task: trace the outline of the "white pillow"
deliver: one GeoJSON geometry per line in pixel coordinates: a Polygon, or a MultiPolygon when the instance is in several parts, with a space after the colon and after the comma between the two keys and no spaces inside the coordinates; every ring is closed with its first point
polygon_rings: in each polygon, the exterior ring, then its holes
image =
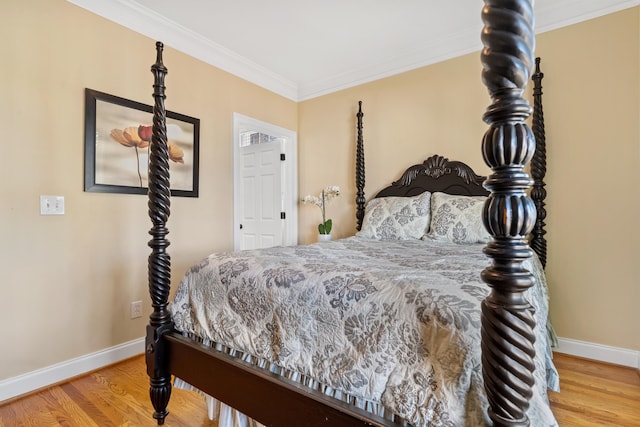
{"type": "Polygon", "coordinates": [[[431,198],[431,208],[432,216],[429,231],[426,236],[427,237],[437,241],[444,241],[458,243],[485,243],[489,241],[491,237],[486,230],[482,221],[482,212],[486,196],[465,196],[451,195],[434,191],[431,198]]]}
{"type": "Polygon", "coordinates": [[[378,239],[395,239],[400,240],[421,239],[428,230],[430,222],[430,206],[431,192],[425,192],[417,196],[409,197],[383,197],[370,200],[366,206],[362,229],[355,235],[359,236],[378,239]]]}

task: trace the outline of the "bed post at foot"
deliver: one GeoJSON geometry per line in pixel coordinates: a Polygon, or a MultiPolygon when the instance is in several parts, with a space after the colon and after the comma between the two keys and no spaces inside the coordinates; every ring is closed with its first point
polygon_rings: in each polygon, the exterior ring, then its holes
{"type": "Polygon", "coordinates": [[[486,227],[493,238],[484,251],[492,260],[492,264],[482,272],[482,278],[492,289],[490,295],[482,302],[482,356],[483,376],[489,402],[488,414],[495,426],[529,426],[529,420],[526,414],[534,385],[534,310],[522,294],[535,283],[533,275],[523,267],[523,262],[533,255],[526,238],[533,228],[536,216],[535,206],[527,193],[533,182],[523,168],[532,158],[535,148],[535,138],[525,122],[531,111],[530,104],[521,96],[532,71],[534,43],[532,0],[486,0],[482,14],[484,23],[482,38],[484,46],[482,53],[483,79],[493,101],[482,118],[490,126],[483,139],[482,150],[485,161],[493,171],[484,184],[491,193],[484,207],[483,218],[486,227]]]}
{"type": "Polygon", "coordinates": [[[537,210],[537,215],[532,238],[530,243],[532,248],[538,256],[543,267],[546,267],[547,253],[547,243],[545,237],[546,232],[545,228],[546,210],[544,201],[547,195],[544,179],[546,174],[546,140],[544,120],[544,114],[542,104],[542,80],[544,75],[540,70],[540,57],[535,60],[536,67],[532,79],[534,83],[533,97],[534,99],[534,110],[532,122],[532,128],[536,141],[536,149],[531,162],[531,172],[534,182],[531,195],[537,210]]]}
{"type": "Polygon", "coordinates": [[[151,70],[154,75],[154,87],[153,130],[150,150],[148,210],[152,225],[149,233],[152,237],[148,244],[152,251],[148,260],[148,269],[149,289],[153,309],[147,329],[146,342],[146,356],[147,372],[150,378],[150,398],[155,410],[153,415],[159,424],[163,424],[168,412],[166,408],[171,394],[171,377],[168,370],[168,356],[162,335],[172,328],[171,319],[168,307],[171,275],[170,268],[170,257],[166,250],[170,243],[166,237],[169,232],[166,225],[170,212],[169,162],[166,129],[165,91],[164,80],[167,70],[162,61],[163,43],[156,42],[157,59],[151,70]]]}
{"type": "Polygon", "coordinates": [[[356,189],[357,187],[356,204],[357,208],[356,212],[357,226],[356,228],[359,232],[361,229],[365,211],[365,202],[366,202],[364,190],[365,182],[365,172],[364,149],[363,143],[362,122],[363,117],[362,106],[362,101],[358,101],[359,109],[357,115],[357,142],[356,165],[356,189]]]}

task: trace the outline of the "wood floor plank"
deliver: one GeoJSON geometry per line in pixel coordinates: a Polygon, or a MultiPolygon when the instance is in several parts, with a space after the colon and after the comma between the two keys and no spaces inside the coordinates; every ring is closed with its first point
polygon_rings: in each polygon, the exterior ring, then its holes
{"type": "Polygon", "coordinates": [[[559,353],[554,353],[553,361],[558,370],[566,369],[570,371],[583,373],[591,377],[598,378],[602,378],[634,386],[640,387],[640,376],[638,370],[624,366],[603,363],[559,353]]]}
{"type": "Polygon", "coordinates": [[[97,419],[101,419],[100,425],[121,425],[128,421],[135,421],[140,425],[148,420],[149,415],[145,407],[140,404],[140,399],[133,396],[116,381],[112,381],[110,377],[98,373],[94,373],[75,382],[74,387],[68,391],[70,395],[75,387],[76,391],[75,398],[79,400],[82,404],[83,409],[97,419]]]}
{"type": "Polygon", "coordinates": [[[640,426],[640,414],[637,407],[639,402],[622,402],[614,398],[609,398],[606,394],[592,393],[582,393],[580,386],[565,386],[564,392],[572,394],[563,396],[561,392],[558,397],[550,396],[550,400],[554,409],[554,404],[565,409],[569,409],[574,413],[580,414],[588,420],[595,420],[602,424],[607,423],[620,426],[640,426]]]}
{"type": "Polygon", "coordinates": [[[561,381],[565,386],[574,386],[582,388],[584,392],[596,393],[603,394],[620,399],[640,402],[640,386],[636,386],[614,380],[603,378],[594,378],[585,373],[568,371],[564,370],[561,381]]]}
{"type": "MultiPolygon", "coordinates": [[[[577,414],[568,409],[568,411],[560,410],[558,411],[554,410],[554,414],[556,417],[561,427],[613,427],[613,424],[604,424],[600,421],[590,420],[586,415],[582,414],[577,414]]],[[[622,426],[616,425],[616,427],[624,427],[622,426]]]]}
{"type": "Polygon", "coordinates": [[[76,403],[83,412],[87,414],[97,425],[105,425],[116,424],[118,420],[111,417],[106,414],[103,409],[108,412],[110,408],[108,405],[102,405],[101,402],[95,399],[95,394],[91,394],[85,395],[82,390],[77,387],[78,385],[82,384],[83,379],[70,383],[61,384],[60,387],[64,393],[76,403]]]}
{"type": "MultiPolygon", "coordinates": [[[[109,426],[153,427],[158,425],[152,417],[153,409],[149,399],[149,381],[147,376],[143,357],[139,356],[63,384],[58,385],[0,406],[0,427],[34,427],[51,426],[74,427],[109,426]]],[[[165,425],[179,427],[217,427],[217,423],[208,419],[203,397],[193,392],[174,389],[169,406],[170,415],[165,425]]]]}
{"type": "Polygon", "coordinates": [[[561,426],[608,426],[629,427],[640,426],[640,378],[637,371],[632,368],[607,364],[573,357],[568,355],[556,354],[553,359],[560,376],[561,393],[549,393],[551,407],[558,421],[561,426]]]}
{"type": "MultiPolygon", "coordinates": [[[[8,403],[0,406],[0,427],[26,427],[57,426],[68,427],[108,426],[154,427],[156,423],[152,416],[153,409],[149,400],[149,384],[142,355],[8,403]]],[[[549,393],[551,407],[561,427],[640,427],[640,377],[637,370],[556,354],[554,360],[560,374],[561,393],[549,393]]],[[[203,398],[196,393],[174,388],[168,408],[170,412],[165,425],[175,427],[217,427],[217,422],[209,420],[203,398]]]]}
{"type": "Polygon", "coordinates": [[[56,386],[49,389],[41,395],[46,402],[46,406],[50,414],[53,415],[57,423],[54,425],[67,426],[82,425],[88,427],[100,427],[89,415],[85,413],[79,405],[68,395],[64,391],[60,386],[56,386]]]}

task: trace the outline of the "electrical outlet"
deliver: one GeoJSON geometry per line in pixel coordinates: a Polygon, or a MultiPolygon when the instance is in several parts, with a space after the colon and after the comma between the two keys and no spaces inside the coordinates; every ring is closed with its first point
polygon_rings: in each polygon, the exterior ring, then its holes
{"type": "Polygon", "coordinates": [[[131,319],[142,317],[142,301],[132,301],[131,304],[130,308],[131,312],[131,319]]]}

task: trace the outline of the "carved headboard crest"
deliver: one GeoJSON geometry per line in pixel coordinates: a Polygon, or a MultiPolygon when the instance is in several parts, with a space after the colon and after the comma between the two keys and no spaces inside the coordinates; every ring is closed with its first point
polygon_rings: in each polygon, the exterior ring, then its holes
{"type": "Polygon", "coordinates": [[[435,155],[428,158],[421,164],[415,165],[408,168],[398,181],[395,181],[392,185],[408,186],[420,175],[425,175],[437,179],[445,175],[448,175],[454,172],[468,184],[475,184],[481,186],[486,178],[476,174],[468,165],[458,161],[449,161],[446,157],[435,155]]]}
{"type": "Polygon", "coordinates": [[[470,166],[462,162],[456,161],[450,161],[446,158],[439,155],[433,155],[420,164],[414,165],[405,170],[399,179],[378,193],[375,197],[398,196],[413,196],[425,191],[439,191],[461,195],[487,195],[488,191],[484,189],[483,184],[486,178],[475,173],[470,166]]]}

